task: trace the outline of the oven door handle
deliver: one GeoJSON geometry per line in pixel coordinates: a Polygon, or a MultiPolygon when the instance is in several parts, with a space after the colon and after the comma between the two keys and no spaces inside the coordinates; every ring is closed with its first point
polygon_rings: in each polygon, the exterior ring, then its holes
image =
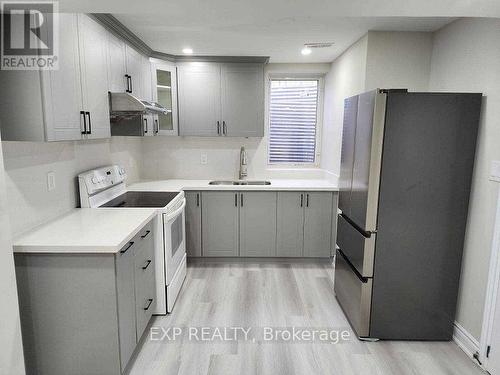
{"type": "Polygon", "coordinates": [[[165,217],[167,221],[170,221],[176,217],[180,214],[181,214],[184,209],[186,205],[186,200],[187,199],[183,198],[183,202],[181,206],[173,212],[168,214],[165,214],[165,217]]]}

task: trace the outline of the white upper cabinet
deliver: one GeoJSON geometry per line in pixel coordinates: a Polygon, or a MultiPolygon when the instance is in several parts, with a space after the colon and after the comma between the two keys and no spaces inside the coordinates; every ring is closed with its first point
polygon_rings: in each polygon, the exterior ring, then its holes
{"type": "Polygon", "coordinates": [[[221,96],[223,131],[224,135],[231,136],[256,137],[263,137],[264,133],[264,77],[263,66],[260,64],[250,64],[237,63],[233,64],[224,64],[221,68],[221,96]]]}
{"type": "Polygon", "coordinates": [[[179,134],[187,136],[217,136],[222,134],[222,123],[220,115],[220,64],[200,63],[184,63],[178,67],[178,98],[179,120],[179,134]]]}
{"type": "Polygon", "coordinates": [[[151,62],[150,64],[149,58],[143,56],[142,63],[143,72],[142,72],[143,94],[140,98],[149,101],[153,101],[152,79],[151,80],[152,75],[151,62]]]}
{"type": "Polygon", "coordinates": [[[141,54],[131,47],[127,45],[126,48],[126,61],[127,73],[129,81],[128,88],[128,92],[134,96],[141,99],[145,99],[145,95],[144,82],[145,79],[144,74],[144,58],[141,54]]]}
{"type": "Polygon", "coordinates": [[[108,69],[109,91],[114,92],[126,92],[127,88],[126,68],[125,43],[121,40],[110,33],[108,33],[108,69]]]}
{"type": "Polygon", "coordinates": [[[79,15],[79,34],[81,57],[81,70],[82,82],[83,104],[85,111],[87,134],[88,138],[107,138],[111,136],[110,131],[109,101],[108,96],[107,57],[108,56],[107,43],[108,36],[106,30],[100,25],[85,15],[79,15]]]}
{"type": "Polygon", "coordinates": [[[83,117],[81,113],[84,109],[82,98],[82,90],[80,72],[80,58],[78,36],[78,19],[76,14],[59,14],[60,29],[66,31],[59,34],[59,70],[41,71],[41,82],[43,106],[45,110],[45,116],[40,115],[39,120],[45,123],[46,141],[79,140],[84,136],[83,117]]]}
{"type": "Polygon", "coordinates": [[[179,118],[179,134],[194,136],[225,136],[262,137],[264,133],[264,77],[262,64],[250,64],[238,63],[232,64],[204,63],[196,62],[183,64],[178,67],[178,96],[179,118]]]}
{"type": "Polygon", "coordinates": [[[175,64],[159,60],[154,60],[151,64],[151,72],[153,93],[152,101],[157,102],[169,111],[167,114],[155,115],[154,118],[156,129],[158,135],[178,135],[177,96],[177,84],[176,69],[175,64]]]}

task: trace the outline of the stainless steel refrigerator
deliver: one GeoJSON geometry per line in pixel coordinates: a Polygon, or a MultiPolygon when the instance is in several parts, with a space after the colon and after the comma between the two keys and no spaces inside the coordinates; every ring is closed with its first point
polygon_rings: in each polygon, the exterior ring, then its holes
{"type": "Polygon", "coordinates": [[[339,208],[335,278],[335,294],[357,335],[362,338],[422,340],[449,340],[452,336],[457,299],[464,239],[482,96],[474,93],[414,93],[403,90],[374,90],[345,100],[340,181],[339,208]]]}

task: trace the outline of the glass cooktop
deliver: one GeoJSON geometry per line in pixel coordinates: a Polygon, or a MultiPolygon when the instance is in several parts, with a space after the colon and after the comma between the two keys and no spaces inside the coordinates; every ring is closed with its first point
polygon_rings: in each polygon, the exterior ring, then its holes
{"type": "Polygon", "coordinates": [[[133,191],[129,191],[119,196],[100,206],[101,207],[130,208],[160,208],[164,207],[176,197],[180,192],[153,192],[133,191]]]}

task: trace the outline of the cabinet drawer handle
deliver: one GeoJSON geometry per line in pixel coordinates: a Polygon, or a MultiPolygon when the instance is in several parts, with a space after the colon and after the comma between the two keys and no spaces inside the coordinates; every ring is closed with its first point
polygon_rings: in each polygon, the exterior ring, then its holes
{"type": "Polygon", "coordinates": [[[200,205],[200,195],[201,194],[197,193],[196,198],[196,204],[198,208],[200,205]]]}
{"type": "Polygon", "coordinates": [[[300,207],[303,207],[303,194],[300,194],[300,207]]]}
{"type": "Polygon", "coordinates": [[[149,266],[151,264],[152,260],[147,260],[146,264],[141,268],[144,270],[146,270],[149,266]]]}
{"type": "Polygon", "coordinates": [[[146,238],[150,233],[152,231],[148,230],[147,230],[145,234],[141,236],[142,239],[146,238]]]}
{"type": "Polygon", "coordinates": [[[119,252],[123,254],[126,253],[134,244],[134,242],[133,241],[128,243],[130,244],[124,249],[119,252]]]}
{"type": "Polygon", "coordinates": [[[148,303],[147,304],[144,308],[145,311],[147,311],[150,307],[153,301],[153,299],[148,299],[148,303]]]}
{"type": "Polygon", "coordinates": [[[227,135],[227,129],[225,121],[223,121],[223,134],[226,135],[227,135]]]}
{"type": "Polygon", "coordinates": [[[237,207],[238,203],[238,199],[237,195],[239,194],[235,193],[235,207],[237,207]]]}
{"type": "Polygon", "coordinates": [[[80,113],[83,117],[84,130],[80,133],[84,135],[87,134],[87,127],[86,116],[85,111],[80,111],[80,113]]]}
{"type": "Polygon", "coordinates": [[[241,207],[245,206],[244,205],[244,201],[243,194],[240,195],[240,199],[241,207]]]}
{"type": "Polygon", "coordinates": [[[306,194],[306,207],[309,207],[309,194],[306,194]]]}
{"type": "Polygon", "coordinates": [[[220,121],[218,121],[216,122],[217,128],[217,134],[220,135],[220,129],[221,131],[220,126],[220,121]]]}

